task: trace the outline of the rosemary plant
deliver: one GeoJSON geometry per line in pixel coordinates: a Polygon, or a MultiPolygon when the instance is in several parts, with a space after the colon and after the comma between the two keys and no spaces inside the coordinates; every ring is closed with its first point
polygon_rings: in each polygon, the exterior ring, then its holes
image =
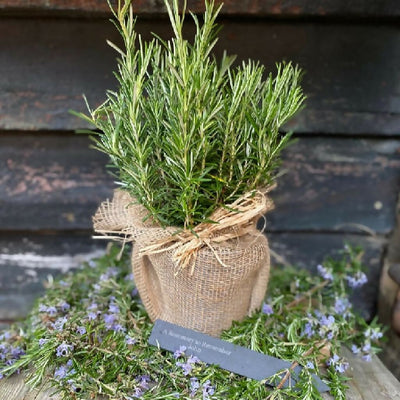
{"type": "Polygon", "coordinates": [[[119,3],[114,22],[122,37],[124,45],[123,49],[109,43],[119,53],[118,70],[115,74],[120,87],[115,91],[108,91],[106,101],[93,111],[88,105],[89,114],[75,113],[97,127],[94,137],[95,148],[109,155],[121,186],[128,191],[148,210],[150,215],[163,226],[172,225],[190,229],[200,222],[204,222],[216,208],[231,203],[246,192],[267,187],[274,181],[282,150],[288,145],[290,135],[279,134],[279,128],[297,112],[305,99],[300,85],[301,70],[291,64],[278,64],[276,75],[266,74],[263,66],[250,60],[234,67],[234,57],[224,54],[219,63],[212,54],[219,30],[216,19],[221,8],[208,1],[202,21],[191,13],[196,29],[193,44],[183,37],[185,7],[181,15],[178,11],[178,0],[165,1],[173,31],[173,38],[165,41],[158,37],[146,44],[135,30],[135,20],[128,0],[123,4],[119,3]]]}
{"type": "Polygon", "coordinates": [[[147,344],[152,325],[138,297],[130,272],[128,251],[118,260],[119,248],[113,247],[109,254],[58,280],[48,282],[47,292],[37,303],[26,322],[0,334],[0,379],[20,370],[26,370],[29,384],[37,385],[45,379],[50,381],[55,390],[61,393],[64,400],[92,399],[101,394],[106,399],[124,400],[143,399],[250,399],[322,399],[313,383],[312,374],[316,373],[328,384],[335,399],[346,399],[347,363],[339,354],[340,346],[345,345],[367,361],[378,351],[382,338],[381,328],[375,320],[368,324],[354,313],[348,297],[352,288],[361,286],[367,279],[362,271],[361,254],[359,250],[347,247],[339,260],[330,259],[318,267],[319,275],[313,277],[307,272],[289,268],[273,269],[268,300],[261,310],[223,333],[222,339],[292,362],[293,367],[299,364],[303,367],[298,384],[283,387],[284,380],[290,383],[290,369],[261,381],[244,378],[214,366],[207,365],[185,354],[185,348],[178,348],[174,355],[147,344]],[[274,381],[275,387],[268,385],[274,381]]]}

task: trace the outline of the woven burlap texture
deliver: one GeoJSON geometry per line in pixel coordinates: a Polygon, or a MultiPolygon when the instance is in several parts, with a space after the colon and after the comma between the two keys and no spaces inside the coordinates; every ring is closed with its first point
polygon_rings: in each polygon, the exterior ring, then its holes
{"type": "MultiPolygon", "coordinates": [[[[180,241],[187,242],[187,236],[180,235],[175,227],[162,228],[148,219],[144,221],[147,212],[145,208],[137,203],[126,191],[116,190],[112,201],[103,202],[93,218],[95,231],[116,240],[133,241],[132,265],[135,282],[144,306],[152,320],[161,319],[217,337],[223,330],[229,328],[233,321],[239,321],[260,307],[266,292],[270,268],[268,243],[266,237],[256,229],[257,218],[252,213],[250,218],[240,229],[236,227],[226,228],[212,240],[205,239],[195,246],[195,257],[191,258],[193,265],[180,269],[175,255],[179,250],[180,241]]],[[[260,210],[265,211],[269,207],[267,201],[260,210]]],[[[192,242],[199,243],[195,236],[192,242]]],[[[242,223],[246,217],[241,216],[242,223]]]]}

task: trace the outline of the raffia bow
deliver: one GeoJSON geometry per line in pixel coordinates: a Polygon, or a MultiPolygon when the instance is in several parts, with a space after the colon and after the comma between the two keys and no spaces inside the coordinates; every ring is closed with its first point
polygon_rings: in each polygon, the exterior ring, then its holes
{"type": "MultiPolygon", "coordinates": [[[[234,202],[225,207],[220,207],[209,217],[213,223],[206,222],[198,224],[193,230],[180,230],[174,227],[162,228],[150,222],[143,222],[143,218],[146,214],[144,207],[135,203],[135,199],[126,192],[122,191],[116,191],[112,202],[106,201],[100,206],[93,218],[95,231],[102,234],[99,238],[109,238],[125,242],[138,242],[140,246],[139,254],[143,256],[172,251],[172,258],[176,264],[177,271],[190,266],[193,273],[198,251],[205,246],[210,248],[220,264],[224,265],[214,248],[214,246],[232,239],[236,239],[247,234],[255,235],[254,222],[267,211],[273,209],[273,203],[266,195],[272,187],[264,193],[257,191],[247,193],[239,198],[234,202]]],[[[256,230],[258,236],[263,233],[256,230]]]]}

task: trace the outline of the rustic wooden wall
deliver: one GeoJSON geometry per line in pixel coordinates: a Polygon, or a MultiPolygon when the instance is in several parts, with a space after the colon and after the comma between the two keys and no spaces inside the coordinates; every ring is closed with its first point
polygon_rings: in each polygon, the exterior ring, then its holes
{"type": "MultiPolygon", "coordinates": [[[[305,69],[304,87],[308,95],[307,108],[287,127],[296,131],[297,142],[285,152],[283,168],[285,172],[274,195],[277,209],[268,215],[268,235],[277,262],[293,263],[314,270],[324,256],[337,252],[346,240],[365,246],[370,279],[369,289],[357,295],[356,300],[369,319],[375,312],[379,277],[389,238],[395,225],[400,176],[400,32],[398,23],[400,3],[395,0],[382,2],[368,1],[250,1],[228,0],[220,21],[224,24],[217,52],[225,48],[240,59],[257,58],[272,70],[275,62],[284,59],[296,61],[305,69]]],[[[103,101],[105,89],[115,87],[113,75],[115,53],[104,44],[106,39],[119,40],[112,26],[107,20],[109,14],[103,0],[44,1],[40,0],[2,0],[0,7],[0,321],[10,321],[25,315],[47,275],[62,272],[103,251],[104,244],[91,240],[91,216],[99,203],[111,194],[115,185],[105,169],[107,158],[89,148],[89,138],[74,134],[75,129],[84,127],[82,121],[69,114],[68,109],[84,110],[83,92],[92,104],[103,101]]],[[[135,1],[140,16],[138,28],[147,38],[152,31],[164,36],[169,36],[168,24],[159,1],[135,1]]],[[[201,0],[193,0],[188,3],[196,11],[201,10],[201,0]]]]}

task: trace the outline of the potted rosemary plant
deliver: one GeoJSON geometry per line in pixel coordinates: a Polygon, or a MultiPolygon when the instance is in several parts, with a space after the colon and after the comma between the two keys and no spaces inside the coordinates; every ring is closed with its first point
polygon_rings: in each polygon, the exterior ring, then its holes
{"type": "Polygon", "coordinates": [[[251,60],[234,67],[234,58],[225,54],[219,62],[211,54],[217,40],[218,27],[215,21],[221,8],[207,1],[202,21],[192,15],[197,30],[191,43],[182,36],[185,14],[178,13],[178,0],[165,1],[173,31],[172,39],[165,41],[157,37],[145,44],[135,30],[135,22],[129,0],[119,6],[113,17],[124,42],[123,50],[110,42],[119,55],[117,77],[119,85],[117,90],[108,92],[106,101],[87,115],[79,114],[98,128],[93,137],[97,149],[108,154],[120,185],[112,200],[102,204],[94,217],[94,229],[102,234],[134,243],[132,262],[135,281],[144,305],[152,320],[159,318],[214,335],[259,307],[265,295],[269,273],[269,252],[267,238],[256,229],[256,221],[272,206],[266,195],[274,182],[281,152],[289,142],[289,135],[281,135],[278,130],[302,105],[304,96],[299,85],[301,71],[290,63],[277,65],[276,76],[266,75],[263,66],[251,60]]]}

